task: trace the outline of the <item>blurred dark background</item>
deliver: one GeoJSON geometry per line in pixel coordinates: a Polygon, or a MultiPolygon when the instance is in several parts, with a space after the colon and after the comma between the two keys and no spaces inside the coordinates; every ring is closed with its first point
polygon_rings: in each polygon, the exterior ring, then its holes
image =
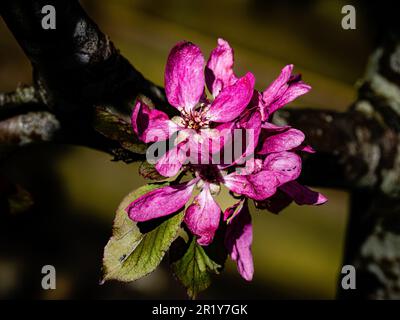
{"type": "MultiPolygon", "coordinates": [[[[82,2],[89,14],[129,60],[149,79],[162,86],[166,58],[171,47],[180,40],[187,39],[199,45],[207,57],[219,36],[227,39],[234,48],[236,57],[236,73],[241,74],[250,69],[257,76],[257,89],[263,89],[277,76],[284,65],[294,62],[296,69],[313,88],[312,92],[295,103],[295,107],[310,106],[344,111],[356,97],[355,83],[362,74],[376,36],[377,24],[370,17],[363,1],[309,0],[305,1],[221,0],[188,1],[184,0],[155,1],[141,0],[87,0],[82,2]],[[357,30],[343,30],[341,26],[341,7],[352,3],[357,9],[357,30]]],[[[137,173],[137,164],[127,165],[110,161],[110,156],[88,149],[75,147],[43,145],[21,149],[10,157],[0,162],[0,174],[17,183],[30,192],[34,199],[34,206],[26,212],[10,215],[0,214],[0,298],[74,299],[85,298],[101,298],[110,299],[185,298],[185,291],[169,272],[166,265],[142,280],[129,284],[111,282],[99,287],[103,248],[110,236],[115,209],[125,194],[144,183],[137,173]],[[57,290],[44,291],[41,287],[41,267],[48,264],[55,265],[57,272],[57,290]]],[[[348,208],[348,193],[340,191],[323,189],[330,201],[324,207],[301,207],[292,205],[278,216],[253,209],[255,276],[253,282],[247,283],[241,279],[232,263],[227,263],[226,270],[200,298],[306,298],[319,299],[335,297],[337,276],[340,270],[348,208]]],[[[0,91],[13,91],[19,83],[31,83],[31,66],[4,24],[0,20],[0,91]]]]}

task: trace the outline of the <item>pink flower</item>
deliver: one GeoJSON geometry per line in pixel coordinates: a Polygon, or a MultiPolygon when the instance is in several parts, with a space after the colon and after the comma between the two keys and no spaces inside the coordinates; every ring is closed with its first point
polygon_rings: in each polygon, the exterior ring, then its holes
{"type": "MultiPolygon", "coordinates": [[[[277,126],[269,122],[271,116],[275,111],[311,90],[310,86],[301,81],[301,75],[292,75],[293,65],[287,65],[282,70],[277,79],[261,93],[254,91],[252,98],[247,108],[236,120],[236,127],[240,128],[253,130],[253,140],[246,147],[246,149],[241,158],[237,159],[234,163],[239,163],[245,158],[252,155],[260,140],[264,141],[264,145],[259,152],[265,154],[274,149],[274,152],[288,150],[295,147],[302,148],[307,152],[313,150],[305,146],[299,147],[304,140],[304,134],[299,130],[290,128],[289,126],[277,126]],[[263,140],[265,135],[269,136],[267,139],[263,140]],[[278,145],[281,145],[280,151],[278,145]]],[[[234,60],[233,51],[228,42],[222,39],[218,39],[218,47],[214,49],[207,64],[206,73],[206,77],[209,90],[215,95],[225,86],[234,83],[237,79],[233,71],[234,60]]]]}
{"type": "MultiPolygon", "coordinates": [[[[301,158],[294,152],[283,151],[269,154],[264,160],[258,159],[250,160],[245,169],[250,169],[240,173],[234,172],[224,178],[225,184],[231,191],[256,201],[257,206],[265,208],[274,213],[277,213],[289,205],[293,200],[298,204],[319,205],[326,202],[327,198],[321,194],[313,191],[295,181],[298,177],[301,171],[301,158]]],[[[225,245],[231,257],[237,264],[238,270],[242,277],[248,281],[252,280],[254,269],[251,250],[252,238],[252,228],[251,219],[245,198],[243,198],[233,206],[225,210],[223,219],[228,221],[227,231],[225,237],[225,245]]]]}
{"type": "MultiPolygon", "coordinates": [[[[231,121],[237,118],[249,104],[253,94],[255,78],[250,72],[243,77],[238,79],[233,75],[224,61],[230,60],[218,48],[212,52],[204,76],[204,58],[199,47],[189,42],[180,42],[171,51],[168,58],[165,73],[165,88],[168,102],[180,112],[180,116],[170,119],[166,114],[158,110],[151,109],[141,101],[137,101],[132,116],[133,129],[142,141],[147,143],[169,139],[174,134],[178,132],[177,143],[159,159],[156,165],[158,172],[164,176],[171,177],[177,174],[187,159],[189,151],[198,150],[200,154],[204,149],[201,144],[212,144],[213,139],[220,139],[220,133],[224,129],[231,128],[233,124],[231,121]],[[205,82],[212,93],[214,100],[210,102],[205,95],[205,82]]],[[[197,158],[209,157],[208,153],[199,155],[195,153],[194,159],[188,160],[198,164],[197,158]]],[[[224,45],[223,39],[219,42],[224,45]]]]}
{"type": "Polygon", "coordinates": [[[224,177],[225,185],[232,191],[257,201],[263,201],[267,199],[271,202],[273,196],[278,189],[282,191],[300,205],[306,204],[311,205],[317,205],[325,203],[328,200],[322,194],[312,191],[295,181],[299,176],[301,172],[301,158],[295,151],[282,151],[280,152],[274,152],[261,159],[250,160],[250,162],[254,161],[257,165],[253,165],[250,172],[244,171],[234,172],[224,177]]]}
{"type": "MultiPolygon", "coordinates": [[[[250,73],[239,79],[233,72],[234,57],[232,49],[224,39],[218,39],[218,45],[212,52],[204,70],[204,59],[199,47],[189,42],[178,43],[170,52],[165,70],[165,86],[168,102],[181,114],[171,119],[163,112],[149,107],[141,101],[137,101],[132,116],[132,125],[135,132],[141,140],[147,143],[167,140],[177,134],[173,148],[169,150],[157,161],[156,168],[164,177],[172,177],[182,170],[183,163],[190,163],[183,168],[193,177],[188,181],[181,183],[175,181],[169,185],[161,187],[141,196],[130,204],[126,210],[132,220],[141,222],[173,214],[181,210],[185,210],[184,221],[189,229],[196,237],[199,244],[205,246],[211,243],[220,224],[222,211],[224,220],[227,224],[225,236],[225,246],[243,278],[249,281],[253,278],[254,268],[251,250],[252,238],[252,227],[248,204],[249,199],[255,201],[256,205],[277,213],[291,203],[317,205],[324,203],[328,200],[321,194],[301,185],[296,181],[300,175],[302,166],[299,151],[314,153],[311,147],[304,145],[304,133],[288,126],[279,127],[269,122],[272,114],[277,110],[301,95],[309,91],[311,87],[301,81],[300,76],[292,76],[293,65],[286,66],[276,80],[262,93],[254,90],[254,76],[250,73]],[[221,131],[225,129],[231,130],[238,127],[244,130],[253,130],[253,138],[245,147],[240,157],[228,165],[200,164],[193,162],[191,150],[204,150],[197,145],[210,144],[216,140],[225,138],[221,131]],[[236,204],[223,210],[217,202],[216,197],[223,186],[239,199],[236,204]],[[210,100],[205,95],[205,84],[212,96],[210,100]],[[195,191],[193,202],[189,202],[195,191]]],[[[195,157],[211,157],[212,151],[195,153],[195,157]]]]}
{"type": "MultiPolygon", "coordinates": [[[[269,122],[271,115],[277,110],[293,100],[309,91],[311,87],[301,81],[301,76],[292,76],[293,65],[287,65],[281,72],[278,78],[262,93],[255,91],[248,107],[237,121],[237,126],[244,129],[250,128],[254,131],[253,140],[247,147],[241,159],[251,156],[256,151],[258,158],[250,160],[240,174],[233,172],[224,178],[226,186],[233,192],[243,195],[256,201],[258,205],[262,204],[272,212],[277,213],[290,204],[294,200],[298,205],[307,204],[319,205],[328,201],[322,194],[313,191],[295,181],[301,172],[301,159],[295,151],[315,152],[311,147],[303,145],[305,137],[301,131],[287,126],[277,126],[269,122]]],[[[254,272],[251,250],[252,234],[251,220],[246,203],[242,200],[224,212],[225,221],[230,216],[226,238],[226,245],[231,257],[237,264],[239,272],[245,280],[251,280],[254,272]]],[[[226,42],[222,42],[218,50],[225,59],[220,63],[213,63],[217,65],[225,65],[230,80],[232,76],[233,60],[232,50],[226,42]]],[[[239,159],[236,163],[241,163],[239,159]]]]}
{"type": "Polygon", "coordinates": [[[219,193],[221,178],[219,169],[215,166],[200,165],[194,169],[195,178],[187,182],[174,185],[165,186],[154,190],[140,197],[131,203],[126,210],[131,219],[138,222],[146,221],[172,214],[182,209],[189,201],[195,188],[200,190],[190,205],[186,208],[185,212],[184,221],[192,233],[198,237],[197,242],[204,246],[209,245],[212,241],[220,223],[221,211],[220,207],[214,199],[214,195],[219,193]]]}

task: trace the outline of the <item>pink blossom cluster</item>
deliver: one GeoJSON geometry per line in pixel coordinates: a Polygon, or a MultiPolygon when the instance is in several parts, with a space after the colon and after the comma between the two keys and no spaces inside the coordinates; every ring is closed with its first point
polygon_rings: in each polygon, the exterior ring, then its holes
{"type": "Polygon", "coordinates": [[[293,65],[284,67],[277,79],[262,92],[255,90],[255,76],[249,72],[240,78],[233,72],[234,58],[233,51],[227,41],[219,38],[217,47],[211,52],[207,64],[199,47],[189,42],[180,42],[170,52],[165,69],[165,88],[168,101],[178,114],[171,118],[165,113],[150,107],[140,100],[136,102],[132,116],[133,130],[144,143],[165,141],[174,137],[174,144],[158,160],[154,168],[166,179],[184,174],[186,178],[151,191],[132,202],[126,210],[132,221],[141,222],[169,215],[185,209],[184,221],[188,229],[197,239],[198,245],[207,246],[212,242],[218,228],[225,224],[225,246],[243,278],[250,281],[254,272],[251,248],[253,233],[250,213],[248,206],[250,199],[275,214],[293,202],[302,205],[318,205],[328,201],[323,195],[297,183],[302,167],[301,152],[313,153],[314,149],[304,144],[304,133],[289,126],[277,126],[271,122],[271,117],[275,111],[309,91],[311,87],[303,82],[299,75],[292,75],[293,65]],[[194,161],[200,159],[209,159],[227,143],[231,143],[226,133],[237,129],[252,132],[250,142],[245,143],[240,154],[229,163],[214,164],[206,161],[194,161]],[[222,188],[227,188],[235,201],[233,207],[221,208],[216,199],[222,188]],[[217,140],[219,147],[216,151],[212,147],[217,140]]]}

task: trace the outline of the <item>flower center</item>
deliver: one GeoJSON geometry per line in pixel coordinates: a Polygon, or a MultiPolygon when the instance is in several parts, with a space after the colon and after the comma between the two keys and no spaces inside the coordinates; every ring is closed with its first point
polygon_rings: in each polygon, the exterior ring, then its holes
{"type": "Polygon", "coordinates": [[[201,178],[201,180],[211,183],[213,183],[217,184],[223,180],[222,176],[221,171],[217,166],[213,165],[196,165],[198,166],[193,166],[194,172],[197,176],[201,178]]]}
{"type": "Polygon", "coordinates": [[[210,189],[210,191],[212,195],[218,195],[221,189],[220,183],[222,182],[222,176],[220,171],[217,166],[209,165],[205,166],[201,165],[197,166],[195,166],[192,171],[195,175],[199,179],[196,185],[198,189],[203,189],[203,187],[207,184],[210,189]]]}
{"type": "Polygon", "coordinates": [[[187,112],[186,110],[182,109],[181,111],[182,123],[184,127],[189,128],[195,130],[204,129],[209,127],[209,122],[207,114],[208,112],[208,108],[205,104],[201,104],[196,108],[187,112]]]}

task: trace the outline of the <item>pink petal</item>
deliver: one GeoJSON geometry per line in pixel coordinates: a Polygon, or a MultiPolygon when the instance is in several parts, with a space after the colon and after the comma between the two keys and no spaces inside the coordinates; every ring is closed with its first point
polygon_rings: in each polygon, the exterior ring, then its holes
{"type": "Polygon", "coordinates": [[[136,103],[132,114],[131,121],[134,132],[138,135],[139,139],[144,142],[147,143],[166,140],[178,129],[178,126],[170,120],[168,116],[163,112],[155,109],[151,109],[144,103],[139,100],[136,103]]]}
{"type": "Polygon", "coordinates": [[[167,98],[170,104],[176,107],[184,107],[187,111],[192,109],[199,101],[204,91],[204,58],[199,47],[192,43],[188,42],[180,42],[170,52],[167,62],[165,73],[165,87],[167,98]]]}
{"type": "Polygon", "coordinates": [[[230,207],[227,208],[224,212],[223,217],[224,221],[228,220],[229,219],[233,219],[242,209],[244,203],[244,199],[242,199],[230,207]]]}
{"type": "Polygon", "coordinates": [[[299,130],[295,129],[289,129],[286,131],[269,136],[265,139],[261,148],[258,154],[268,154],[274,152],[278,152],[290,150],[299,146],[303,143],[305,137],[304,133],[299,130]]]}
{"type": "Polygon", "coordinates": [[[237,79],[233,72],[234,57],[233,50],[230,46],[228,42],[223,39],[218,39],[218,46],[211,52],[210,57],[207,63],[205,71],[205,76],[207,87],[214,97],[218,95],[222,89],[235,83],[237,79]]]}
{"type": "Polygon", "coordinates": [[[214,134],[212,135],[208,135],[208,137],[211,153],[215,154],[219,152],[224,148],[225,144],[229,143],[232,141],[233,133],[233,129],[235,128],[236,124],[233,122],[229,122],[225,123],[222,123],[217,125],[214,129],[214,134]]]}
{"type": "Polygon", "coordinates": [[[328,199],[322,194],[314,191],[302,185],[295,181],[291,181],[281,186],[280,189],[286,193],[293,198],[296,203],[300,205],[319,205],[325,203],[328,199]]]}
{"type": "Polygon", "coordinates": [[[170,150],[165,153],[158,161],[155,167],[158,172],[163,176],[168,177],[172,177],[176,175],[180,170],[182,166],[185,162],[187,158],[186,154],[188,147],[186,142],[182,142],[170,150]]]}
{"type": "Polygon", "coordinates": [[[311,86],[308,85],[302,82],[299,82],[294,84],[290,84],[288,88],[282,96],[270,105],[269,112],[271,114],[282,107],[289,103],[293,101],[298,97],[307,93],[311,90],[311,86]]]}
{"type": "Polygon", "coordinates": [[[269,122],[265,122],[263,123],[262,124],[262,128],[269,132],[279,132],[284,131],[292,127],[285,125],[287,126],[279,126],[269,122]]]}
{"type": "Polygon", "coordinates": [[[225,246],[233,261],[236,261],[238,270],[240,274],[245,280],[250,281],[252,280],[254,272],[253,258],[251,249],[253,233],[250,213],[248,210],[247,204],[245,204],[235,218],[231,220],[231,224],[228,224],[225,236],[225,246]]]}
{"type": "MultiPolygon", "coordinates": [[[[212,155],[214,164],[218,164],[220,169],[224,169],[233,165],[242,158],[242,154],[246,150],[242,147],[245,146],[246,133],[243,129],[237,128],[237,122],[227,122],[219,124],[216,128],[219,132],[219,137],[210,140],[210,144],[212,147],[212,155]],[[241,140],[243,142],[241,145],[241,140]]],[[[252,141],[250,133],[247,141],[252,141]]]]}
{"type": "Polygon", "coordinates": [[[209,112],[210,120],[216,122],[226,122],[231,121],[238,117],[244,110],[249,103],[253,95],[255,80],[253,74],[249,72],[245,76],[241,78],[234,84],[223,89],[213,102],[210,108],[209,112]]]}
{"type": "Polygon", "coordinates": [[[262,93],[263,99],[264,104],[268,106],[269,105],[274,102],[274,101],[278,95],[279,97],[287,88],[287,84],[291,76],[294,67],[293,64],[291,64],[286,66],[282,69],[280,74],[276,80],[274,80],[272,84],[262,93]]]}
{"type": "MultiPolygon", "coordinates": [[[[211,164],[211,155],[210,157],[211,150],[209,145],[211,137],[210,138],[211,133],[206,130],[200,130],[200,133],[193,130],[188,140],[188,145],[189,153],[188,155],[190,164],[211,164]]],[[[216,134],[218,132],[211,129],[210,130],[216,134]]]]}
{"type": "Polygon", "coordinates": [[[274,173],[279,182],[280,185],[293,180],[297,179],[300,175],[302,166],[301,159],[296,153],[290,152],[281,152],[279,153],[275,153],[268,155],[264,161],[263,169],[274,173]]]}
{"type": "Polygon", "coordinates": [[[276,189],[279,183],[274,172],[262,171],[255,174],[247,175],[241,175],[235,172],[228,175],[224,177],[224,183],[227,188],[233,192],[239,194],[244,195],[255,200],[263,200],[273,195],[276,191],[276,189]]]}
{"type": "Polygon", "coordinates": [[[309,145],[301,145],[297,147],[291,150],[294,151],[300,151],[313,154],[314,153],[316,152],[315,149],[314,149],[309,145]]]}
{"type": "Polygon", "coordinates": [[[210,192],[208,185],[204,185],[202,192],[197,196],[196,196],[192,204],[188,207],[186,211],[184,220],[188,227],[190,231],[194,234],[199,237],[197,241],[200,245],[204,246],[209,245],[212,241],[216,231],[218,228],[221,214],[221,210],[218,205],[214,200],[210,192]]]}
{"type": "Polygon", "coordinates": [[[171,214],[179,210],[187,203],[191,196],[196,180],[193,180],[189,182],[182,184],[162,187],[158,189],[155,189],[133,201],[126,210],[130,218],[134,221],[138,222],[150,220],[171,214]]]}
{"type": "Polygon", "coordinates": [[[244,167],[236,167],[236,173],[240,175],[249,175],[257,173],[261,171],[263,166],[263,161],[260,159],[250,158],[252,159],[247,160],[244,167]]]}
{"type": "Polygon", "coordinates": [[[261,130],[261,114],[258,112],[251,112],[250,115],[241,119],[238,124],[239,127],[244,129],[245,132],[242,135],[244,140],[243,145],[245,149],[240,159],[235,160],[239,164],[241,160],[253,155],[258,143],[261,130]],[[247,139],[245,138],[247,134],[247,139]]]}
{"type": "Polygon", "coordinates": [[[221,164],[221,168],[226,168],[238,164],[242,164],[246,161],[252,159],[254,155],[254,151],[257,146],[261,129],[261,114],[256,110],[255,112],[249,112],[237,122],[227,122],[234,125],[236,128],[232,127],[232,129],[229,133],[229,135],[222,136],[225,140],[224,148],[221,152],[221,156],[220,158],[224,160],[221,164]]]}
{"type": "Polygon", "coordinates": [[[266,113],[270,115],[277,110],[295,99],[311,90],[310,86],[301,81],[301,76],[292,76],[293,65],[286,65],[282,70],[278,77],[262,94],[263,98],[263,102],[266,109],[266,113]]]}

